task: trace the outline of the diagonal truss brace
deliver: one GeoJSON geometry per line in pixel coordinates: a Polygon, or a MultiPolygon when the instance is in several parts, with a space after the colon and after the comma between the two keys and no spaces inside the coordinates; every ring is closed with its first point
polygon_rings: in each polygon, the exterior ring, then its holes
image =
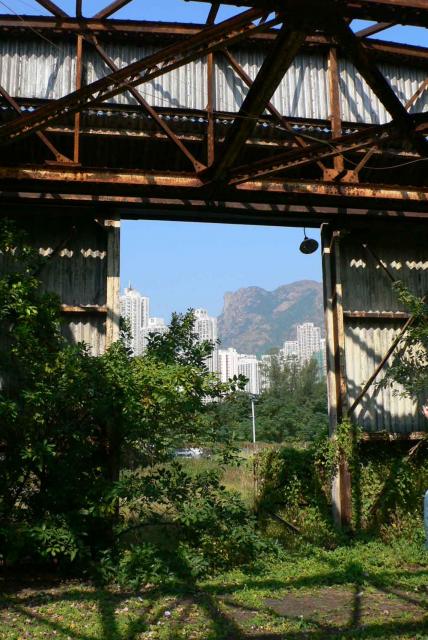
{"type": "MultiPolygon", "coordinates": [[[[55,158],[58,163],[64,163],[69,164],[74,162],[58,150],[45,134],[40,131],[35,131],[36,135],[49,150],[53,154],[55,158]]],[[[19,115],[23,114],[19,105],[12,96],[10,96],[6,90],[0,85],[0,94],[3,98],[19,115]]]]}
{"type": "Polygon", "coordinates": [[[238,157],[244,145],[254,128],[257,120],[266,107],[266,103],[270,100],[278,85],[294,59],[306,37],[306,30],[292,28],[288,26],[283,26],[262,65],[257,76],[248,92],[239,112],[235,117],[232,127],[225,140],[220,160],[209,169],[206,179],[214,181],[224,178],[227,173],[238,157]]]}
{"type": "Polygon", "coordinates": [[[388,111],[396,123],[402,130],[403,134],[413,148],[422,156],[428,156],[428,143],[425,138],[415,133],[411,118],[392,88],[371,58],[368,51],[363,46],[350,27],[338,16],[332,12],[328,12],[328,17],[333,37],[336,37],[343,49],[350,57],[356,68],[388,111]]]}
{"type": "MultiPolygon", "coordinates": [[[[266,110],[270,112],[287,131],[292,135],[296,142],[301,148],[305,148],[310,145],[297,133],[295,131],[285,116],[282,115],[270,101],[266,106],[266,110]]],[[[224,55],[231,66],[244,83],[250,88],[254,82],[249,76],[228,49],[224,49],[220,52],[224,55]]],[[[320,160],[316,162],[322,171],[323,171],[327,168],[320,160]]]]}
{"type": "MultiPolygon", "coordinates": [[[[109,75],[38,109],[34,112],[4,125],[0,128],[0,144],[11,142],[44,127],[51,122],[64,115],[76,112],[91,105],[97,104],[119,94],[124,91],[160,76],[220,48],[245,37],[247,34],[256,32],[267,25],[257,26],[252,22],[264,14],[261,10],[251,9],[219,24],[206,28],[189,38],[185,42],[175,43],[166,48],[129,65],[120,70],[109,75]]],[[[271,21],[270,26],[282,21],[278,18],[271,21]]]]}
{"type": "MultiPolygon", "coordinates": [[[[166,122],[160,118],[156,110],[150,106],[137,89],[130,87],[129,91],[135,99],[158,125],[166,135],[180,150],[188,159],[191,163],[196,171],[200,171],[206,168],[202,163],[198,161],[188,149],[170,128],[166,122]]],[[[100,45],[95,36],[88,36],[87,38],[92,44],[100,56],[111,71],[115,72],[119,70],[119,68],[100,45]]]]}
{"type": "MultiPolygon", "coordinates": [[[[236,184],[247,180],[269,175],[295,167],[309,164],[320,158],[334,157],[343,153],[360,149],[376,143],[381,144],[391,139],[399,137],[400,131],[392,122],[388,124],[370,128],[353,134],[341,136],[327,141],[312,145],[305,149],[285,152],[263,160],[231,170],[231,183],[236,184]]],[[[423,131],[428,130],[428,114],[420,114],[418,130],[423,131]]]]}

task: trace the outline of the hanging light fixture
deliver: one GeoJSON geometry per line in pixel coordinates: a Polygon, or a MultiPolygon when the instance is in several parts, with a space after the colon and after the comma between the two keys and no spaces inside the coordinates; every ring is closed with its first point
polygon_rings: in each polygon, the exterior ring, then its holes
{"type": "Polygon", "coordinates": [[[314,239],[308,238],[306,234],[306,228],[304,228],[304,239],[300,245],[300,251],[304,254],[308,255],[313,253],[318,249],[319,243],[314,239]]]}

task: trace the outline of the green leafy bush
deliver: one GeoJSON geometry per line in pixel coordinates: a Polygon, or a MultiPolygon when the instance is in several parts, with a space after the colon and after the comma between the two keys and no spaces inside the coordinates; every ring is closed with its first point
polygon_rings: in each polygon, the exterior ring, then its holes
{"type": "Polygon", "coordinates": [[[261,490],[258,506],[268,530],[273,532],[289,545],[294,545],[306,540],[328,547],[336,545],[341,538],[332,523],[331,492],[331,483],[336,472],[341,456],[345,456],[351,473],[352,493],[352,528],[354,534],[373,535],[388,541],[399,535],[420,537],[422,530],[423,498],[428,482],[427,441],[421,441],[416,445],[403,442],[392,443],[388,440],[384,442],[368,443],[361,441],[359,431],[346,422],[339,426],[336,439],[324,438],[314,446],[304,449],[284,447],[261,454],[261,490]],[[300,536],[286,526],[271,522],[271,513],[281,516],[286,521],[299,528],[300,536]]]}
{"type": "Polygon", "coordinates": [[[89,557],[105,576],[141,581],[183,575],[194,576],[235,563],[251,562],[263,548],[251,515],[236,496],[226,491],[213,472],[190,477],[180,465],[171,463],[173,450],[184,443],[222,440],[225,448],[230,449],[226,436],[206,421],[206,401],[235,391],[245,384],[243,377],[225,384],[207,370],[206,359],[214,345],[198,342],[193,331],[194,313],[174,314],[167,334],[151,338],[145,357],[131,358],[126,346],[126,336],[111,346],[103,356],[93,358],[84,344],[69,345],[61,335],[59,299],[44,292],[37,276],[43,261],[9,222],[0,222],[0,258],[3,268],[0,277],[0,455],[0,555],[7,564],[26,561],[87,565],[89,557]]]}

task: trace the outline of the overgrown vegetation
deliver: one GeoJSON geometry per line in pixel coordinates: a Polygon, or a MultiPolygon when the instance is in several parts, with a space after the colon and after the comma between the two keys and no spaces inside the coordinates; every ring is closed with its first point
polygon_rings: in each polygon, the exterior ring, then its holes
{"type": "Polygon", "coordinates": [[[344,541],[348,533],[361,537],[370,536],[390,541],[399,536],[422,540],[423,522],[423,497],[428,485],[427,439],[416,442],[363,442],[359,433],[348,421],[338,427],[337,438],[332,439],[324,437],[308,447],[283,447],[263,452],[259,466],[261,491],[258,500],[258,507],[263,518],[267,532],[292,547],[309,541],[332,549],[344,541]],[[346,459],[351,474],[352,486],[352,523],[350,532],[339,532],[334,526],[332,514],[331,493],[332,481],[341,459],[346,459]]]}
{"type": "Polygon", "coordinates": [[[428,303],[426,297],[422,299],[412,293],[402,282],[398,281],[393,285],[399,299],[406,307],[411,315],[411,321],[392,359],[391,364],[387,370],[383,385],[398,383],[402,386],[403,393],[418,400],[420,404],[427,401],[428,389],[428,303]]]}
{"type": "Polygon", "coordinates": [[[100,357],[92,357],[84,344],[70,345],[61,336],[58,299],[41,291],[38,275],[44,262],[8,222],[0,226],[0,251],[3,267],[0,282],[0,378],[1,464],[0,479],[0,553],[4,564],[11,565],[24,561],[79,566],[95,565],[101,578],[118,578],[133,585],[206,573],[229,564],[251,562],[268,545],[256,534],[253,517],[236,494],[226,491],[214,470],[190,476],[178,462],[171,464],[173,448],[194,440],[212,442],[222,437],[225,454],[231,453],[227,440],[205,421],[205,401],[239,389],[244,379],[223,384],[205,368],[205,359],[213,347],[209,343],[198,344],[193,333],[193,314],[174,315],[167,335],[153,337],[144,358],[131,358],[122,339],[114,344],[100,357]]]}
{"type": "MultiPolygon", "coordinates": [[[[256,411],[257,421],[257,440],[270,443],[280,443],[285,441],[308,442],[316,440],[320,434],[326,434],[328,427],[326,381],[320,377],[318,364],[314,359],[301,368],[292,363],[283,363],[273,354],[266,371],[266,376],[270,383],[268,388],[263,391],[257,399],[256,411]]],[[[211,407],[213,421],[221,426],[241,442],[251,440],[251,402],[249,394],[242,392],[225,398],[211,407]]]]}

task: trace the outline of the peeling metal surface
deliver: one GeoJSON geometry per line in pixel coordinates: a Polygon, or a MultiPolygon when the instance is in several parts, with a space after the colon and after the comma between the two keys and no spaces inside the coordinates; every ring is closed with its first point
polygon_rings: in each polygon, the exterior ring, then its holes
{"type": "MultiPolygon", "coordinates": [[[[73,92],[76,72],[76,57],[73,42],[59,41],[56,46],[42,40],[24,39],[14,39],[6,37],[0,41],[0,84],[15,98],[55,99],[73,92]]],[[[272,102],[281,113],[290,117],[327,120],[330,115],[327,62],[327,57],[317,53],[305,54],[297,56],[275,93],[272,102]]],[[[169,108],[205,109],[207,104],[207,59],[200,59],[139,87],[143,97],[153,106],[169,108]]],[[[390,116],[350,62],[341,59],[340,66],[341,109],[343,121],[382,124],[390,120],[390,116]]],[[[215,65],[215,110],[233,112],[239,109],[246,94],[247,89],[221,55],[217,53],[215,65]]],[[[379,64],[380,68],[403,103],[412,97],[426,77],[425,70],[392,64],[379,64]]],[[[104,44],[106,52],[120,68],[152,53],[158,49],[150,45],[143,46],[114,44],[104,44]]],[[[92,48],[87,44],[84,54],[84,74],[86,83],[92,82],[106,75],[110,70],[92,48]]],[[[261,66],[264,58],[263,50],[258,49],[235,48],[234,55],[250,77],[254,78],[261,66]]],[[[424,92],[413,107],[412,112],[428,111],[428,92],[424,92]]],[[[124,105],[136,105],[135,99],[126,92],[112,99],[113,103],[124,105]]]]}

